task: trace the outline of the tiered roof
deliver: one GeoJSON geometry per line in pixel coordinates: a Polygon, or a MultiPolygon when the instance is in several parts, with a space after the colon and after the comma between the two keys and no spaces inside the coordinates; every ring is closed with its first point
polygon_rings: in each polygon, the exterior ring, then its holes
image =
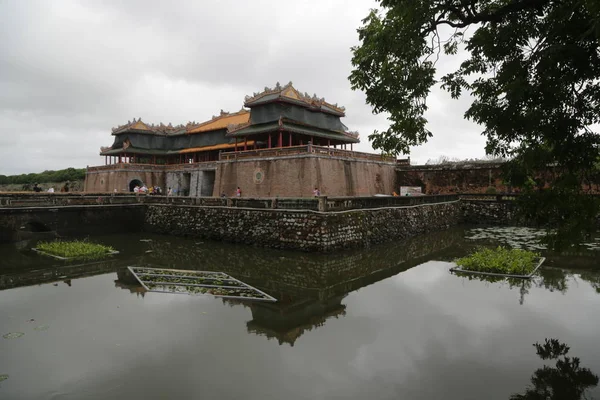
{"type": "Polygon", "coordinates": [[[201,123],[197,125],[187,132],[191,134],[221,129],[224,129],[231,125],[244,124],[248,122],[250,118],[250,112],[242,108],[241,110],[235,113],[229,113],[222,110],[221,111],[219,116],[213,116],[211,120],[201,123]]]}
{"type": "Polygon", "coordinates": [[[253,93],[253,96],[246,96],[244,105],[250,108],[257,105],[278,101],[291,103],[311,109],[336,115],[341,117],[345,116],[345,108],[337,105],[326,102],[324,98],[319,98],[315,93],[312,97],[306,92],[303,94],[294,88],[291,81],[287,85],[281,86],[278,81],[274,88],[265,87],[263,92],[253,93]]]}
{"type": "Polygon", "coordinates": [[[160,124],[149,124],[142,121],[140,117],[136,120],[134,117],[133,121],[129,121],[125,124],[112,129],[112,134],[115,135],[127,132],[135,132],[164,135],[169,135],[184,134],[187,130],[196,125],[196,122],[189,122],[185,125],[182,124],[174,126],[170,123],[166,125],[161,122],[160,124]]]}

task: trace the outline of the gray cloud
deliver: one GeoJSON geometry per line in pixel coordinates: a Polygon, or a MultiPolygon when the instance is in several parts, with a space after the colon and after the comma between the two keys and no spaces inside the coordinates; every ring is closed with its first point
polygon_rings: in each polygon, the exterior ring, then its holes
{"type": "MultiPolygon", "coordinates": [[[[290,2],[273,1],[241,2],[234,0],[204,2],[92,1],[0,1],[0,175],[100,164],[99,146],[111,144],[110,128],[138,116],[149,122],[182,123],[207,119],[221,110],[240,110],[245,95],[260,91],[266,86],[292,81],[298,90],[314,93],[347,108],[346,126],[361,133],[362,143],[355,149],[373,151],[366,137],[375,129],[381,130],[387,127],[386,115],[373,115],[363,93],[351,91],[347,78],[351,70],[351,47],[358,42],[356,30],[375,2],[316,1],[290,2]]],[[[482,156],[481,129],[462,119],[468,101],[453,101],[445,94],[436,89],[431,95],[430,127],[436,135],[428,145],[413,150],[412,158],[420,163],[443,154],[458,157],[482,156]]]]}

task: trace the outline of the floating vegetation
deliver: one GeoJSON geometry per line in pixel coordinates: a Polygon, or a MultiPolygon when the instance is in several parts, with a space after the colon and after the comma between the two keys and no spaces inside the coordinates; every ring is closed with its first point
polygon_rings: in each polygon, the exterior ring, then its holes
{"type": "Polygon", "coordinates": [[[49,329],[49,326],[47,325],[39,325],[41,326],[36,326],[34,329],[34,330],[39,331],[44,331],[49,329]]]}
{"type": "Polygon", "coordinates": [[[509,246],[516,249],[534,250],[544,250],[548,247],[541,241],[547,234],[545,230],[525,227],[491,227],[487,228],[474,228],[469,230],[465,235],[465,239],[472,240],[492,240],[509,246]]]}
{"type": "Polygon", "coordinates": [[[9,375],[5,374],[0,374],[0,382],[7,380],[9,377],[9,375]]]}
{"type": "MultiPolygon", "coordinates": [[[[506,245],[516,249],[522,249],[535,251],[546,250],[547,246],[543,240],[547,235],[547,231],[541,229],[522,227],[489,227],[487,228],[475,228],[468,230],[465,234],[465,239],[470,240],[477,240],[492,241],[506,245]]],[[[600,236],[593,241],[579,244],[583,247],[589,250],[600,250],[600,236]]]]}
{"type": "Polygon", "coordinates": [[[18,338],[24,335],[24,333],[22,332],[12,332],[10,333],[4,334],[3,337],[5,339],[11,339],[18,338]]]}
{"type": "Polygon", "coordinates": [[[211,295],[219,297],[269,301],[277,301],[273,297],[222,272],[215,272],[184,270],[163,269],[139,267],[129,267],[129,269],[140,283],[149,291],[167,293],[174,293],[196,295],[211,295]]]}
{"type": "Polygon", "coordinates": [[[454,260],[459,268],[454,268],[450,270],[454,272],[475,273],[524,278],[530,278],[544,260],[538,253],[519,249],[508,249],[500,246],[494,249],[486,248],[481,248],[468,256],[454,260]]]}
{"type": "Polygon", "coordinates": [[[109,255],[118,254],[118,252],[112,247],[80,240],[66,241],[56,240],[58,241],[46,242],[40,242],[33,250],[39,253],[63,260],[74,259],[95,259],[104,257],[109,255]]]}

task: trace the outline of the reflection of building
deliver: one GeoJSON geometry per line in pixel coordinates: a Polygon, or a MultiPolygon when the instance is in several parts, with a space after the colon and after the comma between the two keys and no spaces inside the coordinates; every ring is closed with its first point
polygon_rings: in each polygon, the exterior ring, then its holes
{"type": "Polygon", "coordinates": [[[135,119],[113,130],[114,142],[110,147],[102,148],[100,154],[105,157],[105,166],[89,167],[86,175],[85,192],[132,191],[135,185],[157,185],[164,189],[170,187],[180,195],[203,196],[217,196],[224,192],[230,196],[239,185],[245,196],[312,196],[315,185],[326,195],[364,195],[393,192],[396,158],[379,155],[354,152],[352,145],[359,142],[357,133],[351,131],[340,121],[345,115],[344,108],[327,102],[323,99],[298,92],[290,83],[284,86],[277,85],[245,99],[244,106],[250,110],[243,109],[235,113],[224,112],[203,123],[190,122],[186,125],[151,125],[135,119]]]}
{"type": "Polygon", "coordinates": [[[134,293],[139,296],[144,297],[146,290],[137,280],[131,272],[126,268],[122,268],[117,271],[117,280],[114,281],[116,287],[130,291],[130,293],[134,293]]]}
{"type": "Polygon", "coordinates": [[[269,339],[276,338],[280,345],[284,343],[289,343],[292,347],[296,340],[305,332],[324,325],[326,320],[333,317],[337,318],[345,315],[346,306],[340,303],[345,296],[343,295],[323,301],[319,301],[306,299],[300,300],[296,303],[290,304],[279,305],[275,303],[252,303],[251,308],[253,319],[247,323],[248,332],[266,336],[269,339]]]}

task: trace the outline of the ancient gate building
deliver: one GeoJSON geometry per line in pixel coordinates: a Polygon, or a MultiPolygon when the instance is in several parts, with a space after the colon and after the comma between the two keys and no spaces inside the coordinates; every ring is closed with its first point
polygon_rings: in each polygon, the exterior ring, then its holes
{"type": "Polygon", "coordinates": [[[233,195],[237,187],[241,188],[242,196],[279,197],[312,197],[315,186],[327,196],[355,196],[393,193],[396,165],[408,161],[380,155],[353,151],[353,145],[359,142],[358,133],[350,131],[340,120],[345,116],[344,108],[327,102],[323,99],[298,92],[290,83],[284,86],[277,85],[245,99],[244,108],[236,113],[223,112],[204,123],[189,122],[185,125],[146,124],[139,118],[113,129],[114,143],[109,147],[102,147],[100,154],[106,159],[103,166],[87,167],[85,192],[131,192],[136,185],[159,186],[164,190],[170,188],[178,195],[203,196],[233,195]]]}

